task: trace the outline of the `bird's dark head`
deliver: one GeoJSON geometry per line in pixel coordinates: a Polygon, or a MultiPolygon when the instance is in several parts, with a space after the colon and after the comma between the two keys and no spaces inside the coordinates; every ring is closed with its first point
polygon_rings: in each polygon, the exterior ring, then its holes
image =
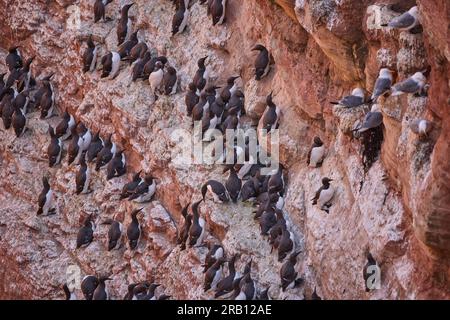
{"type": "Polygon", "coordinates": [[[124,5],[122,8],[121,12],[124,13],[128,13],[129,9],[135,4],[133,3],[129,3],[131,4],[124,5]]]}
{"type": "Polygon", "coordinates": [[[134,174],[133,176],[133,180],[136,181],[140,179],[140,175],[142,171],[141,169],[140,171],[134,174]]]}
{"type": "Polygon", "coordinates": [[[142,208],[136,209],[133,210],[131,214],[132,217],[135,218],[136,218],[138,213],[139,213],[143,210],[143,206],[142,208]]]}
{"type": "Polygon", "coordinates": [[[263,46],[264,45],[259,44],[255,45],[252,49],[252,51],[262,51],[267,49],[263,46]]]}
{"type": "Polygon", "coordinates": [[[318,146],[322,146],[323,144],[322,139],[321,141],[320,137],[316,136],[315,138],[314,136],[314,144],[318,146]]]}
{"type": "Polygon", "coordinates": [[[168,63],[168,61],[167,57],[163,56],[159,56],[157,59],[157,61],[161,62],[163,65],[163,66],[168,63]]]}
{"type": "Polygon", "coordinates": [[[227,81],[227,84],[232,85],[233,85],[236,79],[240,78],[240,76],[232,76],[234,77],[229,77],[227,81]]]}
{"type": "Polygon", "coordinates": [[[20,48],[20,46],[12,46],[14,47],[10,47],[8,51],[10,52],[8,53],[14,54],[12,53],[16,53],[18,48],[20,48]]]}
{"type": "Polygon", "coordinates": [[[49,182],[48,177],[44,175],[42,179],[43,186],[44,185],[47,189],[49,186],[49,182]]]}
{"type": "Polygon", "coordinates": [[[176,69],[170,66],[168,67],[167,68],[167,72],[172,75],[175,75],[176,73],[176,69]]]}
{"type": "Polygon", "coordinates": [[[188,214],[188,207],[190,206],[190,202],[188,202],[182,209],[182,216],[186,218],[187,218],[188,214]]]}
{"type": "Polygon", "coordinates": [[[191,92],[196,92],[197,89],[195,83],[191,82],[192,83],[189,83],[188,87],[191,92]]]}
{"type": "Polygon", "coordinates": [[[331,181],[332,181],[334,180],[327,177],[326,177],[322,179],[322,184],[325,185],[329,185],[331,181]]]}
{"type": "Polygon", "coordinates": [[[206,59],[209,57],[207,56],[204,57],[199,59],[198,62],[198,67],[201,68],[205,68],[205,65],[206,59]]]}
{"type": "Polygon", "coordinates": [[[154,183],[152,182],[156,179],[152,176],[150,175],[146,175],[148,176],[145,176],[144,181],[148,184],[150,185],[154,183]]]}
{"type": "Polygon", "coordinates": [[[295,265],[297,258],[297,256],[302,252],[300,251],[295,251],[297,252],[293,252],[290,256],[289,258],[290,262],[294,263],[295,265]]]}
{"type": "Polygon", "coordinates": [[[266,104],[270,106],[274,105],[273,104],[273,91],[267,96],[266,100],[266,104]]]}
{"type": "Polygon", "coordinates": [[[50,81],[54,75],[54,73],[50,73],[50,74],[46,76],[41,80],[45,82],[46,81],[50,81]]]}

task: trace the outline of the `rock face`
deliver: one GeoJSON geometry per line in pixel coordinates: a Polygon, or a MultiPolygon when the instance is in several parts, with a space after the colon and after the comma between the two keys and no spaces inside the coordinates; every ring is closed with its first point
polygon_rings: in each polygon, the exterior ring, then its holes
{"type": "Polygon", "coordinates": [[[61,287],[71,266],[80,267],[82,275],[98,273],[113,275],[109,285],[112,298],[119,299],[124,296],[128,283],[154,278],[163,285],[157,289],[178,299],[211,299],[213,294],[203,292],[202,264],[207,251],[204,247],[181,250],[176,245],[177,230],[182,227],[181,207],[200,198],[200,187],[207,179],[226,180],[219,165],[178,165],[175,136],[192,131],[190,119],[185,115],[184,95],[197,67],[196,60],[207,55],[212,81],[222,85],[229,76],[239,74],[247,111],[255,120],[263,113],[265,97],[273,89],[275,102],[281,109],[280,140],[280,160],[289,171],[285,213],[293,227],[297,249],[301,250],[296,269],[306,281],[301,287],[281,292],[279,274],[281,265],[261,235],[250,206],[241,203],[217,205],[208,200],[199,207],[207,222],[207,240],[222,243],[228,256],[240,254],[236,268],[241,271],[248,260],[253,257],[253,276],[259,291],[269,286],[271,298],[308,299],[315,287],[324,299],[442,299],[450,297],[450,171],[449,52],[446,30],[449,23],[450,4],[444,0],[417,0],[424,33],[401,32],[380,26],[413,5],[416,1],[405,1],[391,7],[394,1],[317,0],[247,1],[229,0],[226,25],[212,27],[204,6],[193,0],[187,32],[171,38],[172,2],[165,0],[136,0],[130,12],[134,28],[139,28],[149,47],[160,55],[165,55],[179,75],[177,94],[169,97],[161,96],[155,101],[146,82],[131,83],[129,67],[123,62],[120,74],[113,80],[100,79],[100,72],[83,74],[81,65],[84,42],[90,33],[100,48],[100,54],[117,49],[116,28],[120,7],[127,1],[115,1],[107,6],[107,16],[114,17],[112,22],[93,24],[92,1],[0,1],[0,9],[8,14],[0,23],[1,63],[12,44],[20,44],[24,57],[36,56],[31,70],[38,79],[52,72],[58,112],[67,110],[94,132],[100,130],[102,137],[113,134],[113,140],[126,151],[128,175],[108,181],[104,170],[93,174],[91,187],[94,192],[87,195],[75,195],[75,176],[78,166],[68,166],[66,156],[60,166],[48,169],[46,151],[50,139],[47,133],[48,124],[55,126],[60,117],[40,121],[38,111],[29,114],[28,130],[21,139],[0,128],[0,254],[0,299],[55,299],[64,297],[61,287]],[[402,80],[416,71],[430,68],[428,97],[401,96],[380,99],[384,121],[384,139],[380,158],[365,175],[362,164],[360,142],[352,137],[351,130],[370,107],[365,105],[349,111],[328,104],[359,86],[371,91],[381,66],[397,70],[397,79],[402,80]],[[144,237],[135,252],[125,245],[117,251],[107,251],[105,219],[114,217],[126,226],[131,222],[130,212],[138,205],[119,199],[120,189],[139,169],[158,177],[156,199],[144,207],[140,220],[144,237]],[[48,176],[56,197],[57,214],[49,217],[36,217],[37,200],[43,174],[48,176]],[[254,54],[250,50],[257,42],[266,46],[272,54],[275,64],[268,77],[259,82],[253,79],[254,54]],[[336,192],[329,215],[310,203],[324,176],[333,178],[336,192]],[[362,272],[369,250],[381,268],[381,289],[365,293],[362,272]],[[77,231],[85,214],[94,214],[96,225],[93,244],[84,249],[75,249],[77,231]],[[326,146],[326,157],[322,168],[307,168],[306,159],[313,136],[320,136],[326,146]],[[419,139],[409,128],[409,122],[417,118],[425,118],[434,122],[435,128],[426,140],[419,139]]]}

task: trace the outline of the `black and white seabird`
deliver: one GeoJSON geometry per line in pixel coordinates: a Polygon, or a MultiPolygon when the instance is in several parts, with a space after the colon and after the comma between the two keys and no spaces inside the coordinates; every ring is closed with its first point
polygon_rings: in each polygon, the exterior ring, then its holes
{"type": "Polygon", "coordinates": [[[92,300],[93,298],[94,292],[97,287],[99,283],[99,279],[96,276],[92,275],[88,275],[83,278],[83,279],[81,283],[81,290],[86,300],[92,300]]]}
{"type": "Polygon", "coordinates": [[[177,238],[177,245],[180,245],[181,249],[179,250],[182,250],[186,249],[186,241],[188,240],[189,234],[189,230],[192,223],[192,215],[188,215],[188,208],[190,204],[189,202],[184,208],[183,206],[181,213],[184,219],[184,223],[180,230],[179,230],[177,238]]]}
{"type": "Polygon", "coordinates": [[[141,172],[141,170],[133,175],[132,179],[130,182],[126,183],[122,189],[121,196],[120,194],[120,199],[124,199],[129,197],[134,193],[138,186],[143,180],[140,176],[141,172]]]}
{"type": "Polygon", "coordinates": [[[76,248],[82,248],[86,247],[93,241],[95,225],[93,221],[92,220],[92,215],[88,215],[85,219],[83,225],[79,230],[77,235],[76,248]]]}
{"type": "Polygon", "coordinates": [[[26,129],[27,119],[25,115],[20,107],[16,105],[15,108],[14,112],[12,116],[12,125],[17,138],[18,138],[24,133],[26,129]]]}
{"type": "Polygon", "coordinates": [[[202,186],[201,191],[204,201],[207,194],[207,193],[211,195],[213,198],[214,202],[221,203],[225,203],[229,201],[229,200],[226,189],[223,184],[215,180],[209,180],[202,186]]]}
{"type": "Polygon", "coordinates": [[[257,300],[267,301],[268,300],[272,300],[270,296],[269,297],[269,292],[270,286],[268,287],[259,293],[257,297],[257,300]]]}
{"type": "Polygon", "coordinates": [[[198,91],[197,93],[200,93],[205,87],[208,81],[209,77],[209,72],[205,66],[205,62],[208,57],[209,56],[207,56],[198,60],[197,65],[198,65],[198,69],[195,74],[192,82],[194,83],[198,91]]]}
{"type": "Polygon", "coordinates": [[[348,108],[352,108],[360,106],[360,105],[364,104],[365,97],[364,90],[361,88],[355,88],[350,95],[344,97],[338,101],[336,102],[330,102],[331,104],[340,105],[344,106],[348,108]]]}
{"type": "Polygon", "coordinates": [[[155,69],[156,64],[158,61],[164,66],[166,65],[168,61],[166,57],[164,56],[159,56],[157,57],[152,57],[144,66],[144,68],[142,74],[142,78],[147,79],[148,79],[150,75],[155,69]]]}
{"type": "Polygon", "coordinates": [[[93,191],[89,190],[89,186],[91,178],[91,170],[88,165],[87,167],[86,160],[86,151],[83,151],[80,157],[79,165],[80,165],[78,172],[77,172],[75,177],[76,183],[76,194],[87,194],[93,191]]]}
{"type": "Polygon", "coordinates": [[[63,114],[61,122],[57,125],[55,132],[56,136],[62,140],[62,141],[66,140],[71,136],[71,132],[72,130],[75,126],[75,120],[73,116],[66,110],[63,114]]]}
{"type": "Polygon", "coordinates": [[[48,92],[49,97],[51,95],[51,91],[53,91],[50,81],[54,75],[54,73],[52,73],[40,80],[39,84],[38,89],[34,94],[35,108],[40,108],[41,104],[41,100],[44,94],[44,93],[48,92]]]}
{"type": "Polygon", "coordinates": [[[133,283],[129,284],[127,288],[127,292],[125,296],[124,296],[122,300],[132,300],[133,298],[133,294],[134,288],[138,285],[140,284],[138,283],[133,283]]]}
{"type": "MultiPolygon", "coordinates": [[[[144,40],[138,38],[138,42],[131,50],[129,54],[127,59],[130,63],[131,64],[138,60],[139,58],[143,58],[144,56],[147,52],[151,53],[147,45],[144,40]]],[[[143,64],[142,68],[142,70],[145,63],[149,61],[151,57],[151,55],[150,54],[150,58],[143,64]]]]}
{"type": "Polygon", "coordinates": [[[282,231],[281,236],[278,243],[278,262],[282,262],[285,258],[294,248],[294,242],[293,233],[288,230],[287,227],[281,227],[282,231]]]}
{"type": "MultiPolygon", "coordinates": [[[[277,221],[277,220],[274,208],[270,205],[270,201],[269,203],[267,203],[265,208],[262,212],[261,216],[259,217],[258,218],[261,231],[261,235],[267,235],[269,231],[272,227],[276,225],[277,221]]],[[[255,218],[257,218],[258,214],[257,215],[256,213],[255,218]]]]}
{"type": "Polygon", "coordinates": [[[4,128],[7,130],[11,127],[12,120],[12,116],[14,112],[13,101],[15,94],[16,96],[16,91],[12,88],[8,88],[5,92],[2,99],[0,107],[2,121],[3,121],[4,128]]]}
{"type": "Polygon", "coordinates": [[[262,121],[261,128],[262,130],[266,130],[267,133],[271,131],[273,129],[277,129],[279,124],[280,114],[280,110],[275,104],[272,99],[272,92],[267,96],[266,101],[267,106],[262,116],[260,121],[262,121]]]}
{"type": "Polygon", "coordinates": [[[203,273],[204,273],[219,259],[224,257],[224,250],[222,245],[210,243],[208,245],[209,250],[205,258],[204,267],[203,273]]]}
{"type": "Polygon", "coordinates": [[[38,208],[37,215],[45,215],[43,216],[51,215],[56,213],[56,210],[53,205],[53,192],[51,188],[47,177],[45,175],[42,180],[43,185],[43,189],[40,194],[38,198],[38,208]]]}
{"type": "Polygon", "coordinates": [[[139,284],[133,289],[133,295],[132,300],[157,300],[156,297],[155,293],[156,289],[160,286],[160,284],[144,282],[145,283],[139,284]]]}
{"type": "Polygon", "coordinates": [[[322,298],[317,294],[316,287],[315,287],[313,292],[311,296],[311,300],[322,300],[322,298]]]}
{"type": "Polygon", "coordinates": [[[373,275],[373,271],[367,269],[372,266],[377,266],[377,262],[376,261],[370,252],[368,252],[367,255],[367,262],[363,269],[363,276],[365,288],[365,291],[368,292],[374,288],[369,288],[368,283],[369,285],[368,281],[371,275],[373,275]]]}
{"type": "Polygon", "coordinates": [[[6,74],[7,73],[0,73],[0,96],[1,94],[2,93],[4,88],[5,88],[5,84],[4,77],[6,74]]]}
{"type": "Polygon", "coordinates": [[[142,78],[144,70],[145,65],[151,60],[151,52],[147,51],[134,62],[132,66],[131,75],[131,80],[134,82],[139,79],[142,78]]]}
{"type": "Polygon", "coordinates": [[[216,129],[217,123],[217,118],[214,113],[211,109],[210,109],[205,112],[204,112],[201,120],[202,128],[202,132],[204,135],[204,140],[208,142],[211,138],[211,137],[214,132],[213,130],[216,129]]]}
{"type": "MultiPolygon", "coordinates": [[[[90,35],[87,41],[87,47],[84,52],[83,55],[83,72],[85,73],[89,71],[89,72],[93,72],[95,70],[97,61],[98,50],[92,39],[92,36],[90,35]]],[[[102,0],[100,0],[101,3],[102,0]]]]}
{"type": "Polygon", "coordinates": [[[36,57],[32,57],[28,59],[27,59],[24,65],[20,71],[20,74],[18,79],[16,80],[18,81],[17,86],[17,90],[20,92],[24,90],[29,90],[32,79],[31,72],[31,64],[35,58],[36,57]]]}
{"type": "Polygon", "coordinates": [[[237,258],[236,254],[228,261],[227,266],[228,264],[228,270],[229,274],[217,283],[215,295],[214,296],[216,299],[224,295],[231,293],[233,290],[233,283],[236,277],[235,262],[237,258]]]}
{"type": "Polygon", "coordinates": [[[172,20],[172,35],[175,36],[175,35],[183,33],[187,25],[189,17],[189,10],[187,6],[185,4],[185,0],[179,0],[178,3],[178,8],[175,13],[172,20]]]}
{"type": "Polygon", "coordinates": [[[111,221],[110,226],[108,232],[108,251],[112,251],[111,250],[120,248],[123,231],[123,224],[115,219],[111,221]]]}
{"type": "Polygon", "coordinates": [[[87,150],[87,161],[92,163],[95,159],[96,161],[97,156],[102,149],[104,145],[102,138],[100,137],[100,133],[98,130],[94,135],[89,146],[87,150]]]}
{"type": "Polygon", "coordinates": [[[156,100],[156,94],[159,90],[163,80],[164,75],[163,66],[162,62],[158,61],[155,63],[155,67],[153,71],[149,76],[149,78],[148,78],[151,90],[154,95],[156,100]]]}
{"type": "Polygon", "coordinates": [[[238,272],[237,271],[233,282],[233,293],[231,297],[232,301],[233,300],[239,295],[241,290],[240,288],[241,280],[243,279],[245,275],[251,272],[252,259],[245,265],[243,274],[242,275],[238,272]]]}
{"type": "Polygon", "coordinates": [[[251,272],[249,272],[244,275],[239,284],[240,290],[239,294],[236,296],[234,300],[255,300],[256,296],[256,293],[255,284],[252,278],[251,277],[251,272]]]}
{"type": "Polygon", "coordinates": [[[297,278],[298,272],[295,271],[295,265],[297,261],[297,257],[300,252],[301,251],[299,251],[292,253],[289,257],[289,258],[282,266],[280,272],[281,283],[283,292],[287,290],[292,289],[302,284],[304,280],[301,278],[297,278]]]}
{"type": "Polygon", "coordinates": [[[252,48],[252,51],[259,51],[259,53],[255,61],[255,78],[258,82],[259,81],[268,75],[268,74],[270,70],[270,60],[271,58],[269,52],[263,45],[257,44],[256,46],[252,48]]]}
{"type": "Polygon", "coordinates": [[[277,172],[275,174],[271,175],[268,181],[268,189],[269,195],[272,194],[279,193],[280,195],[284,195],[285,182],[284,179],[283,171],[284,167],[280,162],[277,172]]]}
{"type": "Polygon", "coordinates": [[[131,216],[132,222],[128,225],[127,230],[127,236],[130,250],[133,250],[137,248],[141,235],[141,228],[138,220],[137,215],[143,208],[139,208],[141,209],[136,209],[132,211],[131,216]]]}
{"type": "Polygon", "coordinates": [[[322,179],[322,185],[317,191],[313,199],[312,200],[312,204],[315,205],[317,204],[321,210],[323,210],[328,213],[329,213],[329,209],[331,205],[330,201],[331,201],[334,195],[335,190],[334,189],[329,182],[333,180],[326,177],[322,179]]]}
{"type": "Polygon", "coordinates": [[[10,48],[9,48],[8,52],[9,52],[5,59],[5,62],[10,72],[15,69],[17,69],[22,68],[23,64],[22,58],[19,49],[18,51],[19,46],[15,46],[10,48]]]}
{"type": "Polygon", "coordinates": [[[65,294],[65,300],[78,300],[73,290],[74,289],[70,290],[66,283],[62,287],[65,294]]]}
{"type": "Polygon", "coordinates": [[[325,153],[325,147],[320,137],[316,136],[314,139],[313,143],[308,154],[307,163],[310,167],[321,167],[324,159],[325,153]]]}
{"type": "Polygon", "coordinates": [[[211,289],[216,290],[218,282],[219,282],[222,277],[222,266],[225,261],[226,260],[222,257],[218,259],[217,259],[211,267],[205,272],[204,283],[204,291],[206,292],[211,289]]]}
{"type": "Polygon", "coordinates": [[[107,77],[110,79],[114,79],[118,73],[120,67],[120,63],[121,59],[119,53],[114,51],[110,51],[101,58],[102,70],[101,78],[105,78],[107,77]]]}
{"type": "Polygon", "coordinates": [[[30,89],[26,89],[16,95],[12,103],[14,108],[17,107],[21,109],[24,115],[25,113],[26,115],[28,104],[29,106],[30,99],[29,95],[31,90],[30,89]]]}
{"type": "Polygon", "coordinates": [[[110,134],[104,143],[103,147],[98,154],[97,157],[95,170],[99,172],[100,168],[109,163],[114,156],[116,152],[116,147],[115,143],[111,141],[112,135],[110,134]]]}
{"type": "Polygon", "coordinates": [[[109,18],[106,18],[105,15],[107,3],[108,4],[112,2],[112,0],[96,0],[94,4],[94,22],[97,23],[101,18],[105,22],[109,20],[109,18]]]}
{"type": "MultiPolygon", "coordinates": [[[[41,87],[42,91],[37,93],[41,94],[39,102],[39,106],[41,110],[40,118],[43,119],[47,119],[53,116],[53,111],[55,103],[55,93],[52,85],[50,81],[50,80],[53,75],[54,74],[51,74],[43,79],[41,87]]],[[[35,98],[36,100],[36,96],[35,94],[35,98]]]]}
{"type": "Polygon", "coordinates": [[[404,94],[418,94],[423,93],[424,88],[426,84],[426,78],[423,74],[422,72],[416,72],[415,74],[401,82],[394,84],[391,88],[391,94],[392,96],[396,96],[404,94]]]}
{"type": "Polygon", "coordinates": [[[226,135],[227,130],[237,130],[239,127],[239,118],[237,114],[229,114],[222,123],[221,125],[222,131],[226,135]]]}
{"type": "Polygon", "coordinates": [[[121,10],[121,16],[118,22],[117,28],[116,31],[118,42],[118,46],[119,46],[127,39],[128,39],[132,31],[132,22],[128,15],[129,9],[135,4],[133,3],[125,5],[124,5],[121,10]]]}
{"type": "Polygon", "coordinates": [[[252,178],[247,180],[243,185],[241,189],[241,199],[243,202],[248,201],[252,201],[258,196],[260,188],[260,184],[258,180],[259,179],[252,178]]]}
{"type": "Polygon", "coordinates": [[[132,49],[139,43],[138,36],[139,29],[138,29],[130,35],[130,38],[121,44],[118,50],[118,52],[121,58],[121,60],[128,60],[132,49]]]}
{"type": "Polygon", "coordinates": [[[80,121],[76,127],[77,128],[77,132],[82,141],[81,145],[80,147],[81,151],[87,151],[92,140],[92,135],[89,129],[81,122],[80,121]]]}
{"type": "Polygon", "coordinates": [[[234,77],[229,77],[227,80],[227,84],[223,89],[220,94],[220,98],[221,97],[223,102],[226,103],[228,103],[231,98],[232,95],[236,92],[237,88],[237,86],[235,82],[240,76],[232,76],[234,77]]]}
{"type": "Polygon", "coordinates": [[[397,17],[393,18],[387,25],[383,25],[381,26],[386,26],[392,28],[399,29],[403,31],[407,31],[412,29],[418,25],[419,23],[419,14],[418,7],[414,6],[406,12],[397,17]]]}
{"type": "Polygon", "coordinates": [[[225,183],[225,186],[231,200],[235,203],[236,203],[241,193],[242,182],[240,178],[238,176],[234,168],[235,167],[231,167],[229,171],[230,171],[229,177],[225,183]]]}
{"type": "Polygon", "coordinates": [[[372,96],[371,97],[371,102],[372,102],[376,103],[378,98],[379,97],[387,92],[391,89],[392,81],[393,83],[393,78],[392,71],[386,68],[382,68],[379,72],[379,75],[375,83],[372,96]]]}
{"type": "Polygon", "coordinates": [[[138,185],[136,189],[133,193],[128,199],[138,203],[143,203],[151,201],[152,198],[156,191],[156,179],[149,175],[145,176],[143,181],[138,185]]]}
{"type": "Polygon", "coordinates": [[[186,111],[187,115],[190,116],[192,115],[192,111],[194,107],[198,104],[199,100],[199,96],[197,94],[197,88],[194,82],[190,82],[188,86],[188,91],[185,97],[186,111]]]}
{"type": "Polygon", "coordinates": [[[107,277],[100,277],[99,280],[99,282],[93,294],[93,299],[91,300],[109,300],[110,298],[108,290],[106,286],[106,281],[112,280],[111,278],[107,277]]]}
{"type": "Polygon", "coordinates": [[[81,148],[83,141],[81,137],[80,138],[76,129],[76,126],[74,126],[71,133],[72,137],[68,147],[67,154],[68,152],[68,165],[69,165],[81,156],[81,148]]]}
{"type": "Polygon", "coordinates": [[[194,203],[193,203],[191,207],[193,215],[192,223],[189,230],[189,239],[188,239],[190,248],[191,247],[195,246],[197,247],[202,245],[204,237],[205,237],[205,231],[206,224],[205,220],[201,217],[198,211],[198,208],[199,204],[204,200],[200,200],[194,203]]]}
{"type": "Polygon", "coordinates": [[[177,73],[176,69],[170,66],[168,66],[166,71],[163,76],[162,82],[163,90],[165,95],[172,95],[176,93],[177,89],[177,73]]]}
{"type": "Polygon", "coordinates": [[[215,125],[220,125],[222,121],[222,118],[224,113],[225,107],[225,103],[220,96],[210,105],[210,110],[213,114],[213,119],[210,121],[217,124],[215,125]]]}
{"type": "Polygon", "coordinates": [[[125,174],[126,172],[126,160],[125,155],[123,150],[121,150],[117,152],[116,153],[110,162],[108,163],[107,168],[107,180],[109,180],[115,177],[119,177],[125,174]]]}
{"type": "Polygon", "coordinates": [[[52,167],[60,163],[63,148],[63,144],[61,139],[56,136],[54,131],[52,127],[50,126],[49,125],[48,131],[51,138],[51,140],[47,148],[47,153],[49,161],[49,167],[52,167]]]}
{"type": "Polygon", "coordinates": [[[213,26],[222,24],[226,22],[226,8],[227,0],[212,0],[210,5],[208,6],[211,14],[212,16],[213,26]]]}
{"type": "MultiPolygon", "coordinates": [[[[282,210],[276,208],[275,212],[277,220],[275,225],[269,230],[269,243],[272,247],[272,251],[275,247],[276,248],[278,249],[283,231],[285,229],[287,229],[288,224],[284,217],[283,212],[282,210]]],[[[292,241],[294,240],[292,237],[292,241]]]]}

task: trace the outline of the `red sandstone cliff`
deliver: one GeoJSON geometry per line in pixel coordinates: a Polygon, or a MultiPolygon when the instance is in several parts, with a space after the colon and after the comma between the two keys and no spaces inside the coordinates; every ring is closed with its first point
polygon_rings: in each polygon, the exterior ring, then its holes
{"type": "MultiPolygon", "coordinates": [[[[133,204],[118,200],[118,192],[128,177],[106,181],[103,173],[94,176],[92,187],[96,192],[86,196],[74,196],[74,176],[77,169],[66,164],[48,170],[45,153],[48,142],[47,123],[55,126],[59,119],[39,120],[38,113],[30,114],[30,131],[17,140],[11,131],[0,130],[0,298],[63,298],[61,287],[69,265],[78,265],[85,275],[96,272],[112,274],[111,291],[113,297],[123,297],[128,283],[155,276],[166,292],[176,298],[211,298],[202,289],[201,263],[206,253],[204,248],[181,251],[175,244],[176,231],[182,224],[180,210],[187,202],[200,197],[199,186],[209,178],[224,180],[220,167],[194,165],[182,169],[173,163],[171,134],[180,127],[190,131],[190,121],[184,114],[184,93],[195,71],[198,57],[209,55],[214,80],[222,84],[229,75],[241,73],[247,112],[257,118],[263,111],[265,97],[270,90],[276,92],[275,102],[282,109],[280,158],[290,173],[285,209],[294,227],[297,247],[302,250],[297,267],[307,284],[283,295],[279,287],[279,265],[252,218],[252,208],[245,205],[216,205],[209,202],[201,210],[208,222],[208,238],[220,240],[228,253],[254,254],[254,275],[258,288],[270,287],[271,297],[296,299],[309,296],[314,286],[324,299],[422,299],[450,297],[450,190],[449,28],[450,4],[444,0],[398,1],[397,10],[402,11],[417,3],[424,33],[414,35],[380,27],[397,13],[387,8],[388,0],[277,0],[229,1],[227,25],[211,28],[205,7],[193,2],[188,32],[171,40],[169,36],[173,9],[168,0],[138,1],[130,12],[135,26],[143,29],[149,46],[166,55],[180,76],[181,90],[173,97],[162,97],[154,104],[147,83],[129,84],[129,68],[124,68],[114,81],[100,80],[99,74],[82,74],[81,67],[82,42],[91,32],[104,50],[116,48],[115,22],[93,25],[91,1],[14,1],[0,0],[0,9],[8,14],[0,23],[1,62],[9,45],[20,43],[24,57],[37,56],[32,69],[35,75],[53,73],[59,110],[68,110],[92,130],[114,134],[115,141],[126,149],[130,173],[141,169],[150,171],[160,179],[156,200],[145,208],[143,218],[144,240],[134,254],[125,249],[109,253],[105,249],[107,226],[98,226],[94,242],[85,250],[74,250],[81,212],[96,214],[101,219],[116,215],[128,225],[133,204]],[[431,66],[429,98],[402,97],[385,99],[382,104],[385,138],[380,158],[368,172],[360,189],[364,173],[360,158],[360,144],[348,131],[363,114],[333,109],[328,103],[359,85],[371,90],[381,66],[396,69],[398,79],[431,66]],[[36,198],[41,188],[41,175],[48,172],[57,195],[58,211],[56,216],[45,218],[36,217],[36,198]],[[328,215],[309,204],[322,177],[327,175],[339,182],[332,209],[328,215]],[[253,78],[253,55],[250,50],[255,43],[263,43],[274,56],[275,67],[266,80],[257,83],[253,78]],[[371,251],[382,269],[382,289],[366,294],[362,277],[366,250],[371,251]],[[312,137],[321,136],[327,147],[327,156],[321,169],[306,168],[306,158],[312,137]],[[408,128],[408,118],[427,118],[436,124],[429,141],[420,141],[408,128]]],[[[120,0],[108,6],[108,14],[117,18],[120,0]]]]}

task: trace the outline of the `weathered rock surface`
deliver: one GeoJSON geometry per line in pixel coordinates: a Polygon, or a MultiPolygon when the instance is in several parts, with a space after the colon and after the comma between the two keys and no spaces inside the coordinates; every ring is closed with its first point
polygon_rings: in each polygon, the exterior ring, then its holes
{"type": "MultiPolygon", "coordinates": [[[[315,286],[324,299],[384,299],[449,298],[450,276],[450,152],[449,71],[449,49],[443,26],[448,26],[450,5],[444,0],[418,0],[424,33],[412,35],[379,26],[398,14],[383,5],[392,1],[356,1],[276,0],[283,8],[266,0],[247,1],[229,0],[227,24],[212,28],[204,7],[193,1],[188,29],[184,34],[170,38],[170,27],[174,8],[168,0],[138,1],[130,11],[135,28],[140,28],[150,48],[166,56],[179,74],[178,94],[170,97],[161,96],[155,103],[146,82],[130,83],[130,68],[124,65],[115,80],[100,79],[99,72],[82,74],[81,57],[86,37],[92,33],[95,41],[101,44],[101,54],[116,49],[116,24],[121,0],[108,5],[107,15],[114,17],[113,22],[93,24],[92,1],[31,1],[21,2],[0,1],[0,9],[9,14],[0,22],[2,50],[18,42],[25,57],[37,56],[32,68],[34,75],[54,74],[58,110],[68,110],[91,129],[105,136],[111,133],[115,142],[126,150],[129,175],[106,181],[104,170],[93,175],[92,194],[75,196],[75,174],[78,166],[67,166],[66,157],[61,165],[49,170],[45,153],[49,139],[47,132],[48,124],[55,126],[60,119],[39,120],[38,111],[30,114],[29,130],[17,140],[12,131],[0,130],[0,262],[0,298],[62,298],[67,266],[78,265],[84,274],[113,274],[110,289],[113,299],[124,296],[128,283],[154,278],[163,285],[158,290],[179,299],[209,299],[213,295],[203,293],[202,264],[207,248],[195,248],[182,251],[176,245],[176,234],[183,222],[180,211],[185,204],[200,199],[200,186],[208,179],[226,180],[221,167],[201,165],[180,166],[175,160],[177,147],[172,138],[180,129],[191,132],[190,120],[185,116],[184,93],[196,70],[196,59],[208,55],[213,80],[222,85],[228,76],[241,74],[240,84],[246,96],[246,109],[259,116],[266,96],[273,89],[275,103],[283,110],[280,131],[280,159],[289,172],[285,212],[295,231],[296,247],[302,251],[296,268],[307,284],[281,294],[278,262],[253,219],[252,208],[243,204],[216,205],[209,201],[199,207],[208,224],[208,241],[221,241],[228,255],[239,253],[238,270],[253,256],[253,276],[259,290],[269,286],[272,298],[308,299],[315,286]],[[351,111],[331,107],[328,103],[359,85],[370,91],[381,66],[398,70],[398,80],[431,65],[429,97],[391,97],[382,101],[385,139],[380,158],[365,176],[361,162],[359,141],[351,137],[351,129],[369,107],[351,111]],[[104,219],[114,217],[128,225],[131,210],[138,205],[119,200],[120,189],[132,173],[141,169],[158,177],[156,200],[146,205],[141,218],[144,239],[133,253],[125,246],[111,253],[106,250],[107,226],[101,224],[104,219]],[[42,174],[48,174],[57,199],[57,214],[49,217],[35,217],[42,174]],[[257,83],[253,76],[254,53],[249,50],[257,43],[265,45],[273,55],[275,66],[266,79],[257,83]],[[319,210],[310,201],[324,176],[333,177],[337,190],[329,215],[319,210]],[[382,288],[366,294],[362,274],[368,249],[381,266],[382,288]],[[93,243],[85,249],[74,249],[81,216],[93,213],[97,223],[93,243]],[[319,135],[327,146],[327,156],[321,168],[312,169],[305,166],[308,150],[314,135],[319,135]],[[432,120],[437,126],[427,141],[421,141],[408,128],[408,122],[417,116],[432,120]]],[[[415,1],[404,1],[407,10],[415,1]]],[[[4,61],[5,51],[1,51],[0,61],[4,61]]]]}

